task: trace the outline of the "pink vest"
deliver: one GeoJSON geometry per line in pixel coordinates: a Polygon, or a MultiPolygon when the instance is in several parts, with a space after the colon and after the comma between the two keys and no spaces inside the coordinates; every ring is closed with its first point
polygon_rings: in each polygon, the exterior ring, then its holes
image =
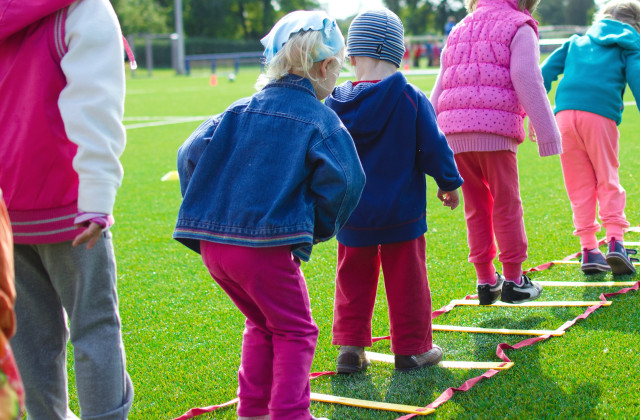
{"type": "Polygon", "coordinates": [[[3,130],[0,146],[0,185],[8,208],[16,243],[52,243],[73,239],[80,231],[75,228],[73,222],[77,212],[78,176],[71,165],[78,147],[67,138],[58,105],[59,94],[66,85],[66,79],[60,67],[61,60],[67,50],[64,40],[65,31],[66,7],[14,33],[0,43],[0,124],[3,130]]]}
{"type": "Polygon", "coordinates": [[[443,91],[438,101],[438,123],[445,134],[460,133],[485,133],[498,135],[514,139],[521,143],[525,137],[523,125],[524,110],[519,102],[510,78],[510,44],[518,28],[525,24],[531,25],[537,34],[537,23],[528,12],[520,12],[516,6],[516,0],[479,0],[476,11],[468,16],[453,29],[448,38],[443,60],[446,65],[443,69],[442,80],[443,91]]]}

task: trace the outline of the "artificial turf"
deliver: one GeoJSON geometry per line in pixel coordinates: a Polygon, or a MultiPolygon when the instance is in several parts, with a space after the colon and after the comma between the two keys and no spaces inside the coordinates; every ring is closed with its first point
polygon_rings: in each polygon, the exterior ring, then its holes
{"type": "MultiPolygon", "coordinates": [[[[113,231],[118,267],[118,287],[128,370],[134,383],[135,398],[129,419],[166,419],[178,417],[189,409],[223,403],[235,397],[244,318],[208,274],[198,256],[170,238],[181,199],[178,182],[159,180],[168,172],[176,169],[176,150],[200,122],[191,122],[128,129],[128,143],[122,159],[126,174],[117,198],[113,231]]],[[[455,396],[430,415],[434,418],[640,418],[640,355],[640,297],[637,291],[612,298],[613,304],[578,322],[563,335],[506,354],[516,365],[455,396]]],[[[526,269],[579,251],[578,239],[572,235],[573,228],[558,156],[539,158],[535,144],[525,140],[518,152],[521,189],[529,246],[526,269]]],[[[125,125],[141,123],[135,117],[152,117],[150,121],[159,121],[168,116],[205,116],[218,113],[235,100],[252,93],[258,69],[243,67],[233,83],[220,71],[217,86],[211,86],[205,73],[182,77],[156,70],[152,79],[140,75],[128,78],[125,125]]],[[[392,365],[374,362],[366,373],[347,376],[325,376],[311,381],[312,391],[357,398],[421,406],[429,404],[449,387],[456,387],[484,371],[432,368],[404,374],[395,372],[392,365]]],[[[473,267],[467,260],[466,232],[462,206],[452,212],[437,200],[435,183],[429,179],[427,214],[427,263],[434,310],[476,291],[473,267]]],[[[336,241],[316,245],[311,261],[303,265],[313,312],[320,334],[312,371],[334,371],[337,349],[330,344],[336,255],[336,241]]],[[[436,319],[433,323],[484,327],[554,329],[583,312],[585,308],[496,308],[460,307],[436,319]]],[[[626,107],[621,127],[620,179],[627,192],[627,219],[634,225],[640,224],[640,185],[636,171],[640,157],[640,116],[635,105],[626,107]]],[[[444,349],[446,360],[497,361],[496,346],[502,342],[514,344],[529,337],[448,332],[434,332],[434,341],[444,349]]],[[[313,402],[312,414],[335,419],[395,419],[402,414],[313,402]]],[[[541,300],[597,300],[600,294],[613,288],[547,288],[541,300]]],[[[585,281],[578,266],[556,266],[530,275],[535,280],[585,281]]],[[[373,336],[384,336],[389,334],[384,287],[380,285],[374,317],[373,336]]],[[[434,83],[434,76],[412,76],[408,80],[428,92],[434,83]]],[[[236,419],[234,406],[198,418],[236,419]]],[[[390,353],[388,340],[375,342],[372,351],[390,353]]],[[[71,406],[79,412],[70,368],[71,406]]],[[[640,233],[628,233],[627,240],[640,241],[640,233]]],[[[610,273],[597,279],[611,280],[610,273]]]]}

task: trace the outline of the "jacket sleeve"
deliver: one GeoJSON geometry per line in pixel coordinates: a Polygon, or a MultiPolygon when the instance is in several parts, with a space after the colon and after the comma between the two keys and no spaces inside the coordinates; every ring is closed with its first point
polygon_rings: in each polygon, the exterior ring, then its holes
{"type": "Polygon", "coordinates": [[[13,246],[13,240],[8,213],[3,200],[1,190],[0,192],[0,331],[4,334],[6,338],[10,338],[14,334],[16,325],[14,309],[16,294],[14,283],[14,269],[13,246]]]}
{"type": "Polygon", "coordinates": [[[552,83],[558,79],[558,76],[564,72],[565,62],[569,46],[572,41],[578,35],[574,35],[560,47],[553,51],[541,65],[541,71],[544,82],[544,85],[547,92],[551,91],[552,83]]]}
{"type": "Polygon", "coordinates": [[[337,234],[344,225],[359,201],[365,182],[365,176],[352,139],[344,125],[327,138],[311,146],[309,152],[309,158],[313,168],[310,187],[316,203],[315,212],[314,239],[315,243],[328,240],[337,234]]]}
{"type": "Polygon", "coordinates": [[[222,116],[222,114],[210,118],[201,124],[188,138],[178,150],[177,166],[182,196],[184,196],[194,172],[195,168],[206,148],[210,142],[222,116]]]}
{"type": "Polygon", "coordinates": [[[636,101],[636,103],[640,103],[640,50],[633,50],[628,52],[626,59],[626,65],[625,72],[627,76],[627,82],[631,90],[636,101]]]}
{"type": "Polygon", "coordinates": [[[439,188],[444,191],[452,191],[458,188],[462,185],[463,181],[459,173],[454,159],[454,155],[447,142],[445,135],[438,127],[435,113],[433,107],[425,95],[417,95],[417,127],[416,131],[417,135],[417,164],[420,171],[434,178],[439,188]]]}
{"type": "Polygon", "coordinates": [[[123,58],[122,33],[115,13],[108,0],[83,0],[70,6],[65,27],[65,41],[69,49],[60,62],[68,83],[60,95],[58,104],[68,138],[77,146],[77,153],[73,160],[73,167],[79,176],[78,209],[85,212],[112,214],[117,190],[122,181],[123,171],[119,159],[125,147],[126,133],[122,121],[124,111],[125,81],[123,58]]]}

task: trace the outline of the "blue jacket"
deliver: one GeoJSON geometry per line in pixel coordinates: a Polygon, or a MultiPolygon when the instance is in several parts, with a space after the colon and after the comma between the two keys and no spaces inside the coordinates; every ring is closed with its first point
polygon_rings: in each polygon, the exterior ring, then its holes
{"type": "Polygon", "coordinates": [[[550,92],[552,83],[563,73],[565,74],[558,84],[555,99],[555,113],[565,110],[579,110],[598,114],[614,121],[619,125],[622,119],[624,91],[628,83],[636,99],[640,98],[640,35],[632,26],[615,20],[603,19],[593,24],[584,36],[574,35],[563,45],[552,53],[541,65],[546,90],[550,92]]]}
{"type": "Polygon", "coordinates": [[[453,155],[444,135],[438,128],[433,107],[424,93],[414,86],[408,83],[402,73],[398,72],[377,83],[359,83],[354,87],[350,80],[337,87],[324,103],[337,113],[353,137],[367,180],[360,202],[337,238],[344,245],[357,247],[404,241],[415,239],[426,232],[426,185],[425,174],[432,176],[441,190],[449,191],[457,189],[463,181],[458,172],[453,155]]]}
{"type": "Polygon", "coordinates": [[[188,138],[178,151],[178,169],[183,199],[173,237],[196,252],[200,252],[200,240],[251,247],[265,247],[291,245],[295,255],[305,261],[310,258],[312,244],[332,238],[343,225],[358,202],[365,179],[351,136],[335,114],[316,99],[313,87],[307,79],[289,75],[267,85],[262,91],[234,103],[223,113],[207,120],[188,138]]]}

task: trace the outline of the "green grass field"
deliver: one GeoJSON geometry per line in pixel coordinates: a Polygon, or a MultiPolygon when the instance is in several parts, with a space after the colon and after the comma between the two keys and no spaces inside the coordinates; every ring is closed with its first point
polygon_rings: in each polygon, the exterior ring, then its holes
{"type": "MultiPolygon", "coordinates": [[[[208,73],[182,77],[156,71],[153,78],[128,78],[125,124],[129,126],[127,147],[122,159],[126,174],[117,199],[113,232],[118,264],[118,285],[128,368],[135,386],[135,400],[129,419],[167,419],[177,417],[189,409],[222,403],[234,398],[244,318],[208,274],[198,256],[170,238],[181,199],[177,181],[161,182],[161,177],[176,167],[176,150],[206,116],[220,112],[234,100],[251,94],[258,70],[244,67],[233,84],[219,70],[217,87],[210,86],[208,73]],[[167,124],[166,117],[199,117],[188,122],[167,124]],[[160,121],[163,125],[140,125],[160,121]]],[[[476,385],[471,391],[458,394],[431,414],[437,418],[640,418],[640,355],[640,295],[630,291],[568,330],[566,334],[507,354],[516,366],[476,385]]],[[[518,152],[521,187],[529,245],[527,268],[579,251],[579,242],[572,234],[571,212],[563,184],[559,157],[539,158],[536,145],[526,140],[518,152]]],[[[311,382],[312,391],[350,397],[421,406],[428,404],[449,387],[456,387],[484,371],[434,368],[406,374],[395,373],[392,365],[374,362],[366,374],[321,377],[311,382]]],[[[428,186],[427,262],[434,309],[475,292],[474,270],[467,258],[466,232],[462,206],[453,212],[441,206],[436,197],[436,186],[431,179],[428,186]]],[[[321,332],[312,368],[314,372],[335,370],[336,347],[330,345],[336,246],[335,240],[315,247],[311,262],[302,266],[309,287],[313,314],[321,332]]],[[[434,323],[482,327],[554,329],[583,312],[585,308],[496,308],[460,307],[438,318],[434,323]]],[[[636,170],[640,165],[640,118],[637,106],[627,106],[621,127],[621,180],[627,191],[627,216],[633,226],[640,224],[640,181],[636,170]]],[[[498,361],[496,346],[503,342],[514,344],[529,337],[521,336],[435,332],[433,340],[445,350],[445,360],[498,361]]],[[[312,414],[337,419],[395,419],[402,414],[313,402],[312,414]]],[[[599,295],[618,288],[548,288],[544,290],[543,300],[597,300],[599,295]]],[[[530,276],[535,280],[585,281],[578,266],[557,266],[530,276]]],[[[385,294],[381,286],[374,316],[374,336],[389,334],[385,294]]],[[[410,81],[428,92],[434,83],[434,76],[409,77],[410,81]]],[[[199,418],[235,419],[235,406],[199,418]]],[[[388,340],[374,344],[373,351],[390,353],[388,340]]],[[[640,241],[640,233],[629,233],[626,240],[640,241]]],[[[74,390],[71,407],[78,411],[74,390]]],[[[610,274],[598,279],[611,280],[610,274]]]]}

